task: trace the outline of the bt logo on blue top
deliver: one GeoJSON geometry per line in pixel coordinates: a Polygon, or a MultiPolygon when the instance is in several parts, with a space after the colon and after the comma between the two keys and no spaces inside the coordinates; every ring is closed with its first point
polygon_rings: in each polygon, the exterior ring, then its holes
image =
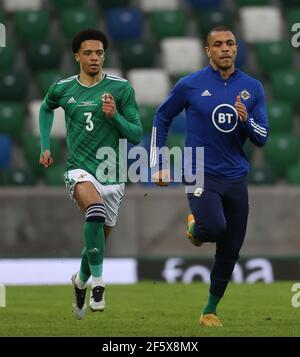
{"type": "Polygon", "coordinates": [[[233,131],[236,127],[238,123],[238,114],[235,108],[232,106],[228,104],[222,104],[217,106],[214,110],[212,114],[212,120],[215,127],[220,131],[226,133],[233,131]]]}

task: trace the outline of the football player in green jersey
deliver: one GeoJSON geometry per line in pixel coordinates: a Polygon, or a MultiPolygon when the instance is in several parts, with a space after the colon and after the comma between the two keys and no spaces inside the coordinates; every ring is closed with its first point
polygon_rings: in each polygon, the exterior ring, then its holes
{"type": "Polygon", "coordinates": [[[80,64],[80,74],[55,82],[49,89],[41,106],[39,119],[40,125],[41,149],[40,164],[47,168],[53,164],[50,145],[50,133],[53,121],[54,110],[59,107],[64,108],[67,133],[66,139],[68,152],[65,182],[71,197],[79,206],[85,215],[84,232],[84,246],[79,272],[73,275],[74,294],[73,311],[76,318],[80,319],[84,317],[86,302],[87,281],[92,276],[92,287],[89,307],[94,311],[103,311],[105,307],[105,301],[104,297],[105,285],[102,276],[105,241],[111,229],[116,223],[119,208],[124,192],[125,183],[120,179],[121,175],[110,177],[99,170],[104,160],[103,155],[99,155],[99,148],[108,147],[114,150],[115,155],[112,161],[118,173],[119,157],[119,139],[126,139],[133,144],[138,144],[142,138],[142,128],[133,89],[127,80],[104,73],[102,69],[108,42],[104,33],[100,31],[87,29],[79,32],[72,41],[72,47],[75,59],[80,64]]]}

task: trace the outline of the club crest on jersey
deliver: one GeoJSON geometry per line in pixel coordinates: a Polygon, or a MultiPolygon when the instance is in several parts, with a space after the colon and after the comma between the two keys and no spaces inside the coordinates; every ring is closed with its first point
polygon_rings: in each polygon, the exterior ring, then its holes
{"type": "Polygon", "coordinates": [[[227,104],[219,104],[214,110],[212,114],[212,121],[215,127],[220,131],[224,133],[228,133],[234,130],[236,127],[238,123],[238,114],[234,106],[227,104]]]}
{"type": "Polygon", "coordinates": [[[249,92],[246,90],[242,90],[240,94],[242,99],[244,100],[248,100],[251,96],[249,92]]]}
{"type": "Polygon", "coordinates": [[[204,189],[199,187],[197,188],[196,188],[193,194],[195,197],[201,197],[202,194],[204,190],[204,189]]]}

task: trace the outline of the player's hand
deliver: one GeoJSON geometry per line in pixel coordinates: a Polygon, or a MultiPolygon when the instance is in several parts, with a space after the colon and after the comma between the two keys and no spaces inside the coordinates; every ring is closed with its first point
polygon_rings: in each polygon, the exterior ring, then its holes
{"type": "Polygon", "coordinates": [[[113,118],[116,112],[116,107],[114,97],[109,93],[104,93],[101,98],[103,103],[102,108],[103,112],[105,113],[107,117],[112,118],[113,118]]]}
{"type": "Polygon", "coordinates": [[[169,183],[173,182],[173,180],[171,177],[170,172],[168,169],[164,169],[157,172],[152,175],[152,182],[159,186],[168,186],[169,183]]]}
{"type": "Polygon", "coordinates": [[[248,117],[248,113],[246,107],[241,101],[240,95],[239,95],[236,97],[235,108],[237,111],[239,117],[242,122],[246,122],[248,117]]]}
{"type": "Polygon", "coordinates": [[[39,163],[45,167],[46,168],[50,167],[53,163],[53,158],[52,160],[51,154],[49,150],[45,150],[40,157],[39,163]]]}

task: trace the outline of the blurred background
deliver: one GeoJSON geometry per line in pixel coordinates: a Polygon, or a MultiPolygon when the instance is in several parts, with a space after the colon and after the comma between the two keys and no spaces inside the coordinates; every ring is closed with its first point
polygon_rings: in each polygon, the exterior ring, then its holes
{"type": "MultiPolygon", "coordinates": [[[[243,257],[258,256],[294,258],[298,276],[300,247],[300,111],[300,51],[291,44],[293,23],[300,23],[300,0],[0,0],[0,22],[6,26],[7,46],[0,49],[0,258],[41,257],[79,257],[82,245],[82,215],[69,199],[64,189],[63,178],[65,158],[65,130],[62,110],[56,110],[51,144],[55,165],[46,171],[39,166],[38,112],[41,101],[51,83],[79,72],[73,58],[70,42],[74,34],[84,28],[99,28],[107,33],[110,43],[106,56],[105,72],[129,79],[135,90],[144,129],[144,139],[140,145],[149,150],[154,111],[179,78],[206,65],[207,61],[202,48],[208,31],[214,26],[225,25],[233,30],[238,40],[239,50],[236,66],[261,80],[265,88],[269,115],[270,135],[267,145],[261,150],[247,143],[246,150],[252,168],[249,175],[250,193],[250,214],[246,241],[241,253],[243,257]]],[[[183,187],[176,183],[167,188],[157,188],[148,183],[129,184],[121,209],[118,223],[107,245],[107,257],[114,257],[213,257],[215,247],[209,244],[199,248],[193,247],[184,236],[188,206],[183,187]]],[[[173,121],[168,140],[168,146],[183,146],[185,129],[184,112],[173,121]]]]}

